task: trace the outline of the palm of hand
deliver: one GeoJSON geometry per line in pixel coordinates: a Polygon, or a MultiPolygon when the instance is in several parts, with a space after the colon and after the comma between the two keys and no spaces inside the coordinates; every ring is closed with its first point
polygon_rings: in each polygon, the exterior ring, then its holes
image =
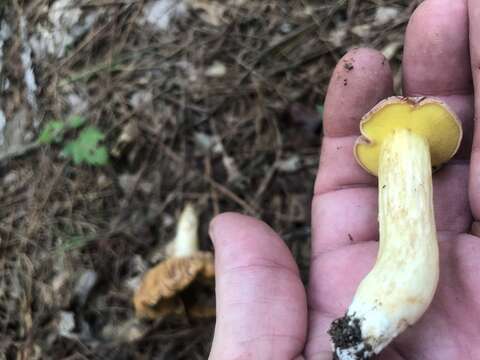
{"type": "MultiPolygon", "coordinates": [[[[390,70],[381,55],[371,50],[354,50],[347,54],[338,65],[332,77],[325,106],[325,135],[312,208],[312,257],[307,311],[305,296],[295,264],[281,242],[272,231],[254,220],[230,214],[217,219],[212,226],[217,258],[217,325],[211,359],[300,359],[302,353],[310,359],[331,359],[329,340],[326,332],[332,320],[342,315],[349,305],[358,284],[374,263],[378,245],[377,202],[376,180],[368,175],[355,164],[352,154],[353,143],[358,135],[358,119],[376,103],[392,93],[392,78],[390,70]]],[[[473,96],[469,56],[467,3],[463,1],[438,0],[425,2],[415,13],[407,31],[404,58],[404,91],[409,96],[436,96],[447,102],[463,121],[465,142],[456,159],[434,176],[434,197],[441,261],[440,283],[432,305],[418,323],[395,340],[382,354],[381,359],[480,359],[480,347],[476,343],[480,337],[480,245],[478,237],[469,234],[473,218],[480,218],[480,145],[471,146],[473,127],[473,96]]],[[[472,45],[472,64],[477,63],[480,49],[472,45]]],[[[471,3],[470,16],[480,11],[480,6],[471,3]]],[[[480,27],[470,29],[472,38],[480,27]]],[[[474,143],[480,144],[480,133],[474,143]]]]}
{"type": "MultiPolygon", "coordinates": [[[[437,225],[443,229],[438,234],[441,258],[441,275],[438,289],[434,301],[427,312],[417,324],[402,335],[382,354],[381,359],[480,359],[480,349],[477,343],[480,332],[478,324],[480,311],[480,265],[478,261],[480,250],[479,238],[459,230],[470,223],[470,214],[462,210],[468,206],[466,177],[468,173],[467,165],[461,163],[450,166],[435,184],[434,193],[444,195],[447,188],[458,196],[445,199],[436,199],[437,203],[449,200],[448,211],[437,211],[437,225]]],[[[354,215],[330,235],[337,236],[335,249],[323,251],[322,246],[312,261],[310,290],[309,294],[310,334],[306,349],[307,358],[327,358],[328,340],[325,336],[325,331],[331,322],[348,307],[358,284],[372,266],[377,253],[377,234],[375,228],[377,224],[373,217],[368,223],[354,215]],[[338,238],[345,238],[344,244],[338,244],[338,238]],[[350,233],[344,233],[353,227],[350,233]]],[[[371,208],[376,208],[376,191],[374,187],[356,187],[339,190],[344,193],[340,198],[337,190],[320,195],[315,201],[320,202],[320,207],[327,206],[337,209],[332,212],[339,214],[346,213],[346,209],[357,203],[370,204],[371,208]],[[325,205],[322,200],[323,196],[331,198],[332,204],[325,205]]],[[[321,244],[328,248],[329,244],[321,244]]]]}

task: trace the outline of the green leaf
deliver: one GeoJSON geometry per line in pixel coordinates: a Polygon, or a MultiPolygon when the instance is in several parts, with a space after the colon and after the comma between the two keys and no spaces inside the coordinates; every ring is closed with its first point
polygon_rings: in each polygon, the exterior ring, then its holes
{"type": "Polygon", "coordinates": [[[86,118],[77,115],[73,115],[67,119],[67,125],[68,127],[73,129],[77,129],[83,126],[86,122],[86,118]]]}
{"type": "Polygon", "coordinates": [[[60,121],[56,120],[52,120],[47,123],[40,134],[37,140],[39,144],[49,144],[61,142],[63,138],[64,123],[60,121]]]}
{"type": "Polygon", "coordinates": [[[87,143],[91,143],[95,142],[96,143],[100,141],[104,140],[105,136],[99,129],[93,126],[92,126],[85,128],[80,134],[79,139],[87,143]]]}
{"type": "Polygon", "coordinates": [[[89,160],[90,164],[97,166],[101,166],[107,164],[108,162],[108,152],[106,147],[105,146],[101,146],[96,149],[96,151],[91,154],[89,160]]]}
{"type": "Polygon", "coordinates": [[[67,157],[71,157],[75,165],[79,165],[83,163],[95,166],[100,166],[108,164],[108,152],[106,147],[99,144],[106,136],[98,129],[94,127],[87,127],[79,134],[78,138],[66,144],[63,150],[63,154],[67,157]]]}

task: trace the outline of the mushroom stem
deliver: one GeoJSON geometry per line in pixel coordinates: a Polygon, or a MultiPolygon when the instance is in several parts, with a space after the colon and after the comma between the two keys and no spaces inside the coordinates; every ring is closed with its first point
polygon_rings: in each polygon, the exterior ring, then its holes
{"type": "Polygon", "coordinates": [[[343,360],[369,359],[386,347],[394,338],[420,318],[431,303],[438,283],[439,273],[439,259],[432,196],[432,174],[429,145],[426,139],[408,130],[395,130],[389,137],[385,139],[380,152],[379,165],[379,228],[380,242],[376,262],[373,268],[360,284],[345,317],[334,321],[329,332],[332,338],[336,358],[343,360]]]}
{"type": "Polygon", "coordinates": [[[195,253],[199,251],[198,226],[198,216],[192,204],[187,204],[180,215],[177,225],[175,238],[171,244],[171,256],[176,257],[186,257],[194,255],[195,253]]]}

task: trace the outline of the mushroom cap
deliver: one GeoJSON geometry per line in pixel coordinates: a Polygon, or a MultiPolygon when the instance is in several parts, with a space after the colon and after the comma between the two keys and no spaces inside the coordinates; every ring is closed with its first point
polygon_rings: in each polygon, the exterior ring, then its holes
{"type": "Polygon", "coordinates": [[[462,137],[462,127],[454,112],[444,103],[437,99],[421,97],[390,97],[380,102],[361,119],[360,126],[361,136],[357,139],[354,149],[355,158],[365,170],[374,175],[378,175],[378,167],[380,151],[383,141],[387,137],[397,129],[408,129],[419,135],[423,136],[429,143],[432,167],[436,169],[453,157],[460,145],[462,137]]]}
{"type": "Polygon", "coordinates": [[[137,316],[141,318],[147,318],[154,319],[174,313],[179,313],[184,312],[182,300],[177,296],[197,281],[208,281],[214,279],[214,262],[212,253],[200,251],[191,256],[185,257],[172,257],[158,264],[147,272],[134,296],[133,300],[137,316]]]}

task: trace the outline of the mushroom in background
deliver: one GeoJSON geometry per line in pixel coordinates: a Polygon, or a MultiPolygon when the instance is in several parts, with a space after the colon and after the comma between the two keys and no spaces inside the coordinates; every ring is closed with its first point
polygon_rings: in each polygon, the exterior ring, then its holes
{"type": "Polygon", "coordinates": [[[168,246],[167,252],[169,257],[151,269],[147,271],[141,283],[134,296],[133,302],[135,307],[137,318],[155,319],[172,314],[185,314],[194,318],[215,316],[215,306],[208,304],[210,296],[205,296],[205,290],[213,289],[214,279],[214,261],[212,252],[199,251],[198,238],[198,216],[192,204],[187,204],[182,212],[178,221],[175,238],[168,246]]]}
{"type": "Polygon", "coordinates": [[[462,139],[462,127],[454,114],[442,101],[426,98],[407,98],[393,97],[383,101],[366,114],[360,124],[362,136],[357,140],[354,151],[356,159],[367,172],[378,176],[379,198],[379,247],[376,262],[373,268],[361,282],[344,317],[334,321],[329,331],[335,358],[342,360],[371,359],[385,348],[393,339],[418,320],[425,312],[433,299],[439,279],[439,254],[433,206],[432,185],[432,171],[448,161],[456,152],[462,139]]]}

